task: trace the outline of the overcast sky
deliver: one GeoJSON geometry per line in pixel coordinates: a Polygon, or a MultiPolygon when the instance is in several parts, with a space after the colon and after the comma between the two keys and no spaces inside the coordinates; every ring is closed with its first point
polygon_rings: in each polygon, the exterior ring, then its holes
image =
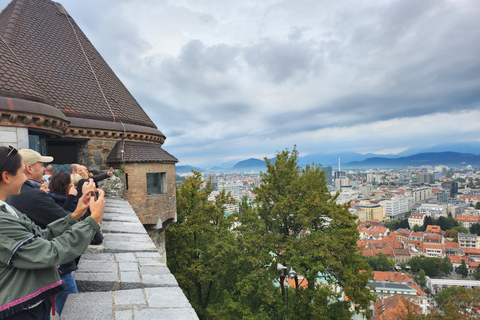
{"type": "Polygon", "coordinates": [[[350,151],[365,153],[394,154],[412,147],[424,148],[443,143],[480,141],[480,0],[443,1],[439,0],[346,1],[300,0],[134,0],[59,0],[158,127],[168,137],[163,147],[180,160],[179,165],[197,165],[213,160],[220,162],[238,159],[272,157],[276,151],[296,146],[301,155],[350,151]]]}

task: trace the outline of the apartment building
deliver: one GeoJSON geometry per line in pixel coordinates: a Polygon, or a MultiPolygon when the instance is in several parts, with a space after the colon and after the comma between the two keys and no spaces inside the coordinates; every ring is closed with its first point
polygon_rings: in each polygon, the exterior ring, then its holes
{"type": "Polygon", "coordinates": [[[480,240],[478,236],[474,234],[470,234],[460,233],[458,235],[458,241],[460,248],[471,248],[478,249],[479,247],[479,240],[480,240]]]}
{"type": "Polygon", "coordinates": [[[465,228],[469,229],[473,224],[478,223],[479,223],[480,217],[478,216],[459,215],[454,219],[458,222],[462,224],[465,228]]]}
{"type": "Polygon", "coordinates": [[[408,217],[408,222],[411,230],[412,229],[413,229],[415,225],[422,226],[423,226],[425,220],[425,216],[424,214],[416,213],[417,214],[413,214],[408,217]]]}

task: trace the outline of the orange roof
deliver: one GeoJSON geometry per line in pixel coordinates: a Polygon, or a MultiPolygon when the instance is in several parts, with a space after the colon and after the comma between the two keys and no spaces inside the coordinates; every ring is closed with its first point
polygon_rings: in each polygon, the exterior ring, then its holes
{"type": "Polygon", "coordinates": [[[466,255],[480,255],[480,249],[470,248],[462,248],[462,249],[466,255]]]}
{"type": "Polygon", "coordinates": [[[468,259],[466,256],[459,257],[453,256],[448,256],[451,262],[457,264],[461,264],[461,260],[465,260],[467,263],[468,259]]]}
{"type": "Polygon", "coordinates": [[[460,215],[456,217],[455,220],[459,221],[472,222],[479,222],[480,218],[480,217],[476,216],[462,215],[460,215]]]}
{"type": "Polygon", "coordinates": [[[442,231],[440,227],[441,226],[432,225],[428,225],[426,229],[426,232],[429,233],[440,233],[442,231]]]}
{"type": "Polygon", "coordinates": [[[424,234],[423,233],[415,232],[411,232],[410,235],[410,237],[418,237],[423,238],[424,236],[424,234]]]}
{"type": "Polygon", "coordinates": [[[450,248],[460,248],[459,243],[457,242],[446,241],[445,247],[450,248]]]}
{"type": "Polygon", "coordinates": [[[422,219],[426,216],[424,214],[416,213],[417,214],[410,215],[409,219],[410,218],[415,219],[422,219]]]}
{"type": "Polygon", "coordinates": [[[393,272],[377,271],[373,271],[374,273],[375,281],[382,282],[380,281],[392,282],[396,282],[400,283],[412,281],[414,280],[408,274],[404,273],[393,272]]]}
{"type": "Polygon", "coordinates": [[[375,316],[375,320],[384,320],[396,318],[399,315],[404,315],[408,313],[407,310],[414,309],[410,311],[415,314],[421,314],[421,307],[417,305],[398,295],[394,295],[375,302],[374,311],[375,316]],[[413,308],[409,306],[412,304],[413,308]]]}

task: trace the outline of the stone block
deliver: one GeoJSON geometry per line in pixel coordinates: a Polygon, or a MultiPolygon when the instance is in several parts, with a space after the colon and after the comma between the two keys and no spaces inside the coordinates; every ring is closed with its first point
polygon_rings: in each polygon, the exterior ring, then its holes
{"type": "Polygon", "coordinates": [[[120,285],[119,282],[119,277],[118,273],[86,273],[77,271],[74,276],[77,283],[78,290],[82,292],[91,292],[108,291],[112,291],[118,289],[120,285]]]}
{"type": "Polygon", "coordinates": [[[133,314],[132,310],[116,310],[115,313],[115,320],[133,320],[133,314]]]}
{"type": "Polygon", "coordinates": [[[168,268],[169,267],[163,266],[142,266],[144,267],[140,267],[140,273],[143,274],[169,274],[170,272],[168,268]]]}
{"type": "Polygon", "coordinates": [[[178,284],[173,274],[169,273],[167,274],[142,274],[142,281],[145,288],[150,287],[148,288],[155,287],[178,287],[178,284]]]}
{"type": "Polygon", "coordinates": [[[120,272],[127,271],[133,271],[138,272],[138,266],[137,262],[119,262],[118,265],[120,272]]]}
{"type": "Polygon", "coordinates": [[[199,319],[195,312],[193,308],[175,308],[173,309],[150,309],[134,310],[135,320],[153,320],[151,319],[160,320],[197,320],[199,319]]]}
{"type": "Polygon", "coordinates": [[[143,287],[142,281],[138,272],[120,272],[120,290],[134,289],[143,287]]]}
{"type": "Polygon", "coordinates": [[[147,299],[148,306],[151,308],[192,308],[190,304],[185,296],[183,292],[179,287],[171,288],[165,287],[167,288],[146,288],[144,289],[147,299]]]}
{"type": "Polygon", "coordinates": [[[80,268],[82,273],[117,273],[118,271],[118,264],[114,261],[91,260],[81,259],[79,265],[79,270],[80,268]]]}
{"type": "Polygon", "coordinates": [[[83,254],[80,261],[91,260],[113,261],[115,261],[114,259],[114,255],[111,253],[91,253],[93,254],[87,253],[89,254],[83,254]]]}
{"type": "Polygon", "coordinates": [[[115,291],[113,295],[114,297],[114,303],[116,309],[123,309],[128,308],[128,309],[136,307],[146,307],[147,305],[144,293],[142,289],[133,289],[131,290],[125,290],[115,291]]]}
{"type": "Polygon", "coordinates": [[[92,292],[90,293],[81,293],[68,296],[61,318],[71,320],[83,320],[88,319],[97,320],[112,319],[112,309],[113,301],[111,292],[92,292]]]}
{"type": "Polygon", "coordinates": [[[134,253],[132,252],[128,252],[130,253],[120,253],[114,254],[116,262],[136,262],[136,257],[134,253]]]}
{"type": "Polygon", "coordinates": [[[160,256],[153,258],[146,258],[138,257],[138,253],[137,252],[138,262],[139,262],[141,267],[146,266],[161,266],[165,264],[163,262],[162,264],[161,258],[160,256]]]}

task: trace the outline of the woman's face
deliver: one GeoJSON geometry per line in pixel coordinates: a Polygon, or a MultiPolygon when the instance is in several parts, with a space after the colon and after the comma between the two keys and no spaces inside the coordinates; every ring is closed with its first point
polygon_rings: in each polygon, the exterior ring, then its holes
{"type": "Polygon", "coordinates": [[[22,159],[20,168],[17,171],[15,176],[9,175],[9,177],[11,181],[8,188],[9,188],[9,195],[16,195],[20,194],[20,189],[27,179],[25,175],[25,166],[23,161],[22,159]]]}

